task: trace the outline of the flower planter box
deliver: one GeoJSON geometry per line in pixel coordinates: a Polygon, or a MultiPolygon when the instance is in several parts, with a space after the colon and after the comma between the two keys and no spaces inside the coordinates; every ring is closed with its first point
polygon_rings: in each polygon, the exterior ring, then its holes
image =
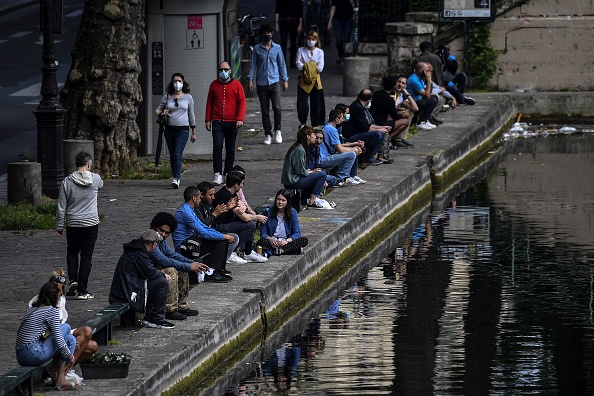
{"type": "Polygon", "coordinates": [[[82,372],[82,376],[84,380],[91,379],[127,378],[129,370],[129,364],[104,364],[84,363],[80,365],[82,372]]]}

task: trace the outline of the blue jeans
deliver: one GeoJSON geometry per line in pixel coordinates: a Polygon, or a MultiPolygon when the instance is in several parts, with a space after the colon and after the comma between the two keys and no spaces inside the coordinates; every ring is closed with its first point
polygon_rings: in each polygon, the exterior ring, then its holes
{"type": "Polygon", "coordinates": [[[164,135],[170,155],[170,163],[174,179],[179,179],[180,177],[182,166],[182,158],[183,152],[189,137],[189,127],[173,126],[167,126],[165,129],[164,135]]]}
{"type": "Polygon", "coordinates": [[[355,152],[349,151],[349,152],[333,154],[321,160],[318,165],[322,168],[330,168],[337,167],[337,178],[344,179],[348,177],[352,177],[357,175],[357,156],[355,152]]]}
{"type": "MultiPolygon", "coordinates": [[[[55,335],[52,334],[49,338],[42,342],[39,340],[25,346],[16,350],[16,357],[19,364],[23,366],[39,366],[57,356],[61,356],[54,339],[55,335]]],[[[60,327],[65,341],[71,354],[74,353],[76,345],[76,339],[71,333],[71,328],[69,324],[65,323],[60,326],[60,327]]]]}
{"type": "Polygon", "coordinates": [[[344,47],[345,43],[350,42],[353,29],[353,22],[352,18],[345,19],[341,19],[333,18],[333,26],[335,34],[336,46],[338,53],[339,58],[343,59],[344,55],[344,47]]]}
{"type": "Polygon", "coordinates": [[[304,190],[307,195],[312,195],[319,196],[323,190],[324,184],[326,180],[326,173],[322,171],[323,172],[310,172],[308,176],[301,176],[298,181],[294,184],[290,185],[284,185],[288,189],[300,189],[304,190]]]}
{"type": "Polygon", "coordinates": [[[363,156],[362,157],[362,161],[367,161],[373,158],[380,149],[383,137],[383,133],[376,131],[369,131],[367,132],[359,133],[351,136],[347,138],[347,142],[355,142],[359,140],[363,141],[365,143],[363,156]]]}
{"type": "Polygon", "coordinates": [[[212,124],[213,148],[213,168],[215,173],[227,174],[233,167],[235,156],[235,149],[237,133],[238,131],[236,126],[236,122],[229,122],[213,121],[212,124]],[[225,160],[224,173],[222,167],[222,156],[223,142],[225,146],[225,160]]]}
{"type": "Polygon", "coordinates": [[[281,106],[280,83],[278,82],[274,84],[266,86],[257,85],[257,92],[259,99],[262,115],[262,119],[265,135],[272,136],[272,125],[270,119],[270,107],[269,103],[271,101],[274,115],[274,130],[281,130],[281,106]]]}

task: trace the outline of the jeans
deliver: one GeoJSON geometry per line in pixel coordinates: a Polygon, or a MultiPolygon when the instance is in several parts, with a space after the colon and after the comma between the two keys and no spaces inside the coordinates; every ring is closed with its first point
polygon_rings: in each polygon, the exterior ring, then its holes
{"type": "Polygon", "coordinates": [[[448,71],[444,71],[444,78],[445,88],[449,90],[447,85],[451,80],[459,92],[460,94],[464,94],[467,77],[465,73],[461,72],[454,75],[448,71]]]}
{"type": "Polygon", "coordinates": [[[298,181],[294,184],[290,185],[284,185],[288,189],[303,189],[308,196],[311,195],[319,196],[323,189],[326,178],[326,172],[311,172],[306,176],[301,176],[298,181]]]}
{"type": "Polygon", "coordinates": [[[322,168],[330,168],[337,167],[337,177],[343,180],[348,177],[357,176],[357,156],[355,152],[349,151],[350,152],[340,153],[334,154],[327,157],[320,161],[318,165],[322,168]],[[354,175],[352,175],[354,166],[354,175]]]}
{"type": "Polygon", "coordinates": [[[326,120],[324,95],[323,90],[316,90],[315,88],[309,93],[305,92],[298,84],[297,89],[297,111],[300,124],[306,124],[307,118],[311,106],[311,126],[315,126],[324,125],[326,120]],[[308,104],[308,98],[311,105],[308,104]]]}
{"type": "Polygon", "coordinates": [[[417,112],[417,124],[428,120],[431,114],[437,105],[438,99],[436,95],[431,95],[429,99],[423,98],[416,102],[419,109],[417,112]]]}
{"type": "Polygon", "coordinates": [[[298,18],[284,18],[279,18],[279,22],[280,44],[285,60],[291,59],[289,63],[291,68],[296,68],[296,55],[298,46],[297,43],[297,38],[298,18]],[[287,56],[287,38],[290,42],[290,57],[287,56]]]}
{"type": "Polygon", "coordinates": [[[224,224],[216,224],[214,228],[218,231],[222,233],[233,233],[238,235],[239,242],[238,247],[244,250],[245,254],[251,254],[254,237],[254,232],[256,228],[256,223],[253,221],[246,221],[239,220],[224,224]]]}
{"type": "MultiPolygon", "coordinates": [[[[43,364],[56,356],[61,356],[59,351],[56,346],[54,339],[55,335],[52,334],[49,338],[44,341],[39,340],[26,345],[21,348],[16,350],[16,357],[19,364],[23,366],[39,366],[43,364]]],[[[60,325],[61,332],[71,354],[74,353],[76,345],[76,339],[71,333],[71,326],[66,323],[60,325]]]]}
{"type": "Polygon", "coordinates": [[[87,293],[88,281],[92,266],[92,257],[98,233],[98,225],[86,227],[66,227],[67,245],[67,259],[68,275],[70,282],[78,282],[77,290],[79,294],[87,293]],[[80,265],[79,262],[79,253],[80,255],[80,265]]]}
{"type": "Polygon", "coordinates": [[[168,282],[164,276],[163,277],[159,276],[158,278],[147,280],[147,291],[146,312],[143,320],[154,323],[159,321],[163,321],[165,317],[166,305],[168,296],[169,286],[168,282]]]}
{"type": "Polygon", "coordinates": [[[281,130],[281,114],[280,83],[278,82],[274,84],[266,86],[257,85],[257,93],[259,98],[262,116],[262,121],[264,129],[265,135],[272,136],[272,127],[270,119],[270,109],[269,102],[271,102],[274,114],[274,130],[281,130]]]}
{"type": "Polygon", "coordinates": [[[235,122],[229,122],[213,121],[212,124],[213,148],[213,169],[215,173],[227,174],[233,167],[235,156],[235,149],[237,133],[238,131],[235,122]],[[222,157],[223,141],[225,146],[225,160],[224,173],[222,167],[222,157]]]}
{"type": "Polygon", "coordinates": [[[364,148],[364,152],[362,156],[362,161],[366,162],[373,158],[380,148],[383,137],[381,132],[377,131],[369,131],[367,132],[359,133],[351,136],[347,138],[347,142],[355,142],[359,140],[363,141],[365,144],[364,148]]]}
{"type": "Polygon", "coordinates": [[[164,135],[170,155],[170,163],[174,179],[179,179],[180,177],[182,166],[182,158],[183,152],[189,137],[189,127],[167,126],[165,129],[164,135]]]}
{"type": "Polygon", "coordinates": [[[336,46],[338,53],[339,58],[343,59],[344,55],[344,47],[345,43],[350,42],[353,29],[353,22],[352,18],[345,19],[341,19],[333,18],[333,21],[332,21],[335,34],[336,46]]]}

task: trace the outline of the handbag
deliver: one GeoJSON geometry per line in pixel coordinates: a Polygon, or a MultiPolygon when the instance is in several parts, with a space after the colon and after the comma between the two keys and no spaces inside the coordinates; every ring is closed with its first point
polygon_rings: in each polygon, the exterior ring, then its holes
{"type": "Polygon", "coordinates": [[[161,126],[166,126],[169,124],[169,120],[170,116],[169,115],[165,115],[162,113],[160,113],[157,117],[157,118],[156,122],[161,126]]]}

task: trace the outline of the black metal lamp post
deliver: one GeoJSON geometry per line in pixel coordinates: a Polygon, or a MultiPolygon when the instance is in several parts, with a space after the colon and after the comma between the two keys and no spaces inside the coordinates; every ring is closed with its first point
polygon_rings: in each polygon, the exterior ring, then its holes
{"type": "Polygon", "coordinates": [[[51,198],[57,199],[61,182],[64,176],[63,163],[63,124],[65,111],[58,99],[59,94],[56,73],[58,66],[55,56],[55,51],[53,33],[52,8],[52,0],[39,0],[43,2],[41,8],[43,25],[42,78],[41,92],[42,98],[38,107],[34,112],[37,122],[37,154],[38,160],[41,164],[42,182],[42,192],[51,198]]]}

